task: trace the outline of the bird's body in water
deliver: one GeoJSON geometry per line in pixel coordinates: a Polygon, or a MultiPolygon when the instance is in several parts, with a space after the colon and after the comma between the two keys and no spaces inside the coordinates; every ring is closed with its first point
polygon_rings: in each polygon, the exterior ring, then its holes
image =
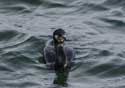
{"type": "Polygon", "coordinates": [[[64,34],[65,34],[64,30],[60,29],[56,30],[53,34],[53,40],[52,40],[47,43],[45,48],[44,49],[44,56],[46,64],[48,68],[48,69],[52,69],[55,70],[56,76],[56,77],[53,83],[56,84],[63,85],[67,85],[67,81],[70,70],[70,69],[73,65],[74,63],[74,50],[70,47],[66,46],[64,42],[65,41],[64,34]]]}
{"type": "Polygon", "coordinates": [[[59,45],[61,46],[57,46],[56,49],[57,55],[56,53],[56,58],[59,58],[57,59],[56,59],[55,66],[55,70],[62,70],[64,69],[64,65],[66,64],[66,58],[63,48],[63,46],[59,45]],[[62,68],[63,69],[61,69],[61,68],[62,68]]]}
{"type": "Polygon", "coordinates": [[[68,66],[67,59],[67,58],[64,51],[63,46],[59,45],[60,46],[56,47],[57,51],[57,58],[59,59],[56,59],[55,66],[55,72],[57,77],[54,81],[54,84],[61,84],[66,86],[68,84],[66,82],[70,71],[68,70],[70,70],[70,66],[68,66]]]}

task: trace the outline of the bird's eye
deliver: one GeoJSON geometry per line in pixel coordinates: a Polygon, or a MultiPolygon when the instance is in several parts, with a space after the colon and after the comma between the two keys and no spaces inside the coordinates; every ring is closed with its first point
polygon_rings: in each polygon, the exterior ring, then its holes
{"type": "Polygon", "coordinates": [[[60,36],[56,35],[54,36],[55,38],[56,39],[60,36]]]}

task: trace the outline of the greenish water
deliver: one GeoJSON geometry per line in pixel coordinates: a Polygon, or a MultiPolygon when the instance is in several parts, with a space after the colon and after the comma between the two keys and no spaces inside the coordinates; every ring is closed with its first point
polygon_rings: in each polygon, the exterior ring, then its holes
{"type": "Polygon", "coordinates": [[[54,72],[47,70],[43,61],[43,49],[45,46],[46,41],[50,39],[53,31],[57,28],[61,28],[65,29],[67,33],[67,37],[68,41],[66,42],[69,46],[73,47],[76,53],[76,59],[82,63],[80,64],[76,64],[76,68],[72,70],[69,74],[68,83],[69,85],[65,88],[124,88],[125,86],[125,54],[125,34],[124,36],[125,30],[125,0],[0,0],[0,88],[62,88],[62,86],[53,85],[53,81],[56,77],[54,72]]]}

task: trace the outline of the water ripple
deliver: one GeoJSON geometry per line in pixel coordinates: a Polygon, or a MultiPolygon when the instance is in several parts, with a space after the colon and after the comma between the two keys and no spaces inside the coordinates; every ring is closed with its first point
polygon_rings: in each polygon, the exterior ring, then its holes
{"type": "MultiPolygon", "coordinates": [[[[125,2],[124,0],[0,0],[0,63],[0,86],[3,88],[46,88],[51,85],[55,75],[54,73],[47,70],[45,65],[43,61],[43,49],[45,46],[45,42],[53,36],[49,37],[55,29],[60,28],[64,28],[68,34],[66,43],[71,47],[73,47],[76,53],[76,61],[78,62],[74,68],[73,68],[69,77],[69,88],[83,88],[83,86],[86,88],[117,88],[124,87],[125,76],[125,59],[124,61],[125,55],[125,47],[124,49],[125,41],[124,43],[125,37],[124,35],[125,31],[124,29],[125,25],[125,15],[124,17],[125,10],[124,6],[125,2]]],[[[54,88],[57,87],[53,84],[54,88]]]]}

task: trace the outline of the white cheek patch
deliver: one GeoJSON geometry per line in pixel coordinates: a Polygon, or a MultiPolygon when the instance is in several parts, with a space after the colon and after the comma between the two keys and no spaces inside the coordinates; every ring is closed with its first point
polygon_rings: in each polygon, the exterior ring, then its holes
{"type": "MultiPolygon", "coordinates": [[[[55,35],[54,38],[57,39],[59,38],[59,35],[55,35]]],[[[61,36],[64,38],[66,38],[66,35],[61,36]]]]}
{"type": "Polygon", "coordinates": [[[54,36],[55,38],[56,39],[60,36],[56,35],[54,36]]]}

